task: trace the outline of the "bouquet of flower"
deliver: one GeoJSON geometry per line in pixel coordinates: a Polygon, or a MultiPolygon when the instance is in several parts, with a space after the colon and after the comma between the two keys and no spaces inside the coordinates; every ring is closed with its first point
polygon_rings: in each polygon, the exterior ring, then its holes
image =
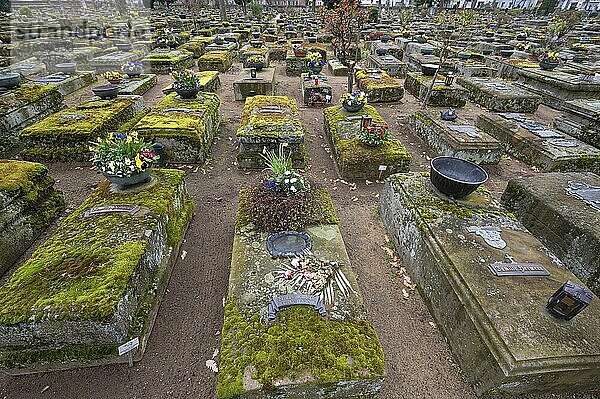
{"type": "Polygon", "coordinates": [[[247,63],[250,64],[260,64],[264,65],[266,62],[265,57],[261,55],[254,55],[247,58],[247,63]]]}
{"type": "Polygon", "coordinates": [[[177,90],[197,90],[200,86],[200,79],[198,75],[192,70],[188,69],[184,69],[171,73],[171,75],[174,81],[173,88],[177,90]]]}
{"type": "Polygon", "coordinates": [[[308,66],[312,68],[313,67],[319,67],[324,65],[324,62],[320,53],[318,52],[310,52],[307,57],[308,59],[308,66]]]}
{"type": "Polygon", "coordinates": [[[358,140],[366,144],[375,146],[380,145],[390,138],[390,134],[387,125],[379,124],[372,124],[362,129],[358,135],[358,140]]]}
{"type": "Polygon", "coordinates": [[[116,71],[106,71],[108,72],[104,72],[101,76],[107,80],[111,82],[116,81],[120,81],[125,77],[120,72],[116,71]]]}
{"type": "Polygon", "coordinates": [[[539,57],[539,61],[541,62],[554,63],[559,63],[561,59],[559,53],[557,52],[546,52],[539,57]]]}
{"type": "Polygon", "coordinates": [[[97,142],[91,142],[90,150],[93,154],[91,161],[95,169],[104,174],[119,177],[130,177],[145,171],[153,165],[160,157],[154,153],[151,145],[138,138],[137,133],[115,133],[103,139],[98,137],[97,142]]]}
{"type": "Polygon", "coordinates": [[[142,71],[142,66],[141,62],[135,61],[131,62],[128,62],[124,64],[123,64],[121,68],[123,72],[129,75],[134,74],[140,74],[142,71]]]}
{"type": "Polygon", "coordinates": [[[270,175],[265,181],[265,187],[270,190],[278,193],[282,193],[288,195],[299,192],[308,187],[302,175],[293,170],[293,164],[290,156],[284,153],[284,145],[279,146],[279,153],[277,154],[273,151],[266,152],[261,155],[266,164],[266,169],[270,171],[270,175]]]}
{"type": "Polygon", "coordinates": [[[348,106],[353,107],[367,104],[367,97],[365,93],[361,91],[357,92],[359,91],[351,93],[346,93],[341,96],[339,100],[341,104],[345,104],[348,106]]]}

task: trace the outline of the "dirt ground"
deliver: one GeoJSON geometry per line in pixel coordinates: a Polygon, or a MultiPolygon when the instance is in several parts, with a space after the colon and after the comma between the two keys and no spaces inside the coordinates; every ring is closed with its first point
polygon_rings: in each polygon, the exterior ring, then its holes
{"type": "MultiPolygon", "coordinates": [[[[223,299],[226,295],[234,231],[234,218],[238,190],[257,178],[257,172],[242,172],[235,166],[236,142],[235,138],[243,103],[234,101],[232,84],[241,65],[237,64],[230,72],[221,75],[222,87],[219,91],[223,121],[211,151],[212,159],[205,165],[179,166],[187,171],[186,184],[196,204],[196,211],[182,247],[187,253],[185,259],[178,258],[143,359],[131,368],[120,364],[24,376],[0,375],[0,399],[58,398],[63,399],[109,398],[193,398],[208,399],[215,398],[217,376],[204,365],[220,345],[220,332],[223,322],[223,299]]],[[[406,301],[402,294],[403,285],[381,246],[386,242],[385,232],[378,215],[380,183],[356,181],[356,189],[340,180],[327,140],[324,136],[322,109],[304,107],[301,100],[299,77],[285,77],[285,67],[281,63],[277,64],[277,94],[297,98],[307,133],[306,139],[310,162],[309,173],[312,179],[328,188],[333,198],[347,250],[365,299],[369,318],[379,335],[385,354],[387,375],[380,399],[427,398],[466,399],[476,397],[454,361],[446,343],[418,293],[414,291],[406,301]]],[[[398,137],[409,149],[413,157],[411,171],[429,171],[429,159],[434,156],[429,147],[408,128],[408,115],[420,106],[408,92],[400,103],[376,106],[398,137]]],[[[67,213],[76,208],[102,178],[86,164],[53,164],[48,167],[67,199],[67,213]]],[[[517,175],[536,173],[534,169],[508,157],[497,166],[486,167],[491,178],[487,186],[499,199],[508,179],[517,175]]],[[[160,92],[170,78],[163,76],[156,87],[145,95],[148,104],[153,105],[164,95],[160,92]]],[[[335,99],[342,93],[346,77],[330,77],[335,99]]],[[[79,102],[91,95],[88,88],[70,97],[69,102],[79,102]]],[[[542,395],[535,398],[594,398],[590,395],[542,395]]],[[[483,110],[472,105],[460,112],[475,116],[483,110]]],[[[549,120],[555,113],[543,107],[538,113],[542,119],[549,120]]]]}

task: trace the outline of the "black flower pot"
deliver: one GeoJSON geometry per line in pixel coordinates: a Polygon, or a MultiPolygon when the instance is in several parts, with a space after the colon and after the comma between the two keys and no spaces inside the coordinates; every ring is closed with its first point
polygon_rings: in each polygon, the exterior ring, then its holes
{"type": "Polygon", "coordinates": [[[103,176],[112,183],[116,184],[119,188],[123,189],[129,187],[139,184],[149,182],[151,178],[151,168],[149,168],[144,171],[134,175],[127,177],[120,177],[104,173],[103,172],[103,176]]]}
{"type": "Polygon", "coordinates": [[[21,79],[21,75],[18,73],[4,73],[0,74],[0,86],[1,88],[10,89],[16,87],[20,84],[21,79]]]}
{"type": "Polygon", "coordinates": [[[264,69],[265,65],[265,64],[261,62],[257,62],[255,63],[251,62],[249,63],[248,64],[248,68],[253,68],[257,70],[255,71],[261,71],[264,69]]]}
{"type": "Polygon", "coordinates": [[[430,47],[422,47],[420,50],[421,54],[424,55],[432,55],[434,52],[434,48],[430,47]]]}
{"type": "Polygon", "coordinates": [[[377,48],[376,50],[376,54],[379,56],[384,56],[388,53],[388,49],[386,48],[377,48]]]}
{"type": "Polygon", "coordinates": [[[312,44],[317,43],[317,37],[309,37],[307,38],[308,42],[312,44]]]}
{"type": "Polygon", "coordinates": [[[175,89],[175,92],[179,95],[181,99],[195,99],[197,96],[200,90],[198,89],[175,89]]]}
{"type": "Polygon", "coordinates": [[[92,90],[94,94],[102,99],[106,100],[116,98],[119,92],[120,88],[120,86],[115,84],[110,84],[106,85],[93,88],[92,90]]]}
{"type": "Polygon", "coordinates": [[[347,111],[352,113],[360,111],[364,106],[365,105],[364,103],[356,105],[351,105],[344,102],[343,104],[342,102],[342,107],[347,111]]]}
{"type": "Polygon", "coordinates": [[[514,51],[515,50],[500,50],[500,56],[504,58],[509,58],[513,55],[514,51]]]}
{"type": "Polygon", "coordinates": [[[488,177],[487,172],[477,164],[459,158],[442,156],[434,158],[431,162],[430,179],[433,185],[442,193],[455,198],[463,198],[475,191],[479,186],[487,181],[488,177]]]}
{"type": "Polygon", "coordinates": [[[546,60],[542,60],[539,64],[542,70],[552,70],[558,67],[559,63],[557,62],[551,62],[546,60]]]}
{"type": "Polygon", "coordinates": [[[421,67],[423,75],[428,76],[434,76],[437,69],[439,69],[439,65],[435,64],[422,64],[421,67]]]}
{"type": "Polygon", "coordinates": [[[313,74],[319,74],[323,70],[323,66],[319,65],[314,65],[316,66],[309,66],[310,69],[313,74]]]}

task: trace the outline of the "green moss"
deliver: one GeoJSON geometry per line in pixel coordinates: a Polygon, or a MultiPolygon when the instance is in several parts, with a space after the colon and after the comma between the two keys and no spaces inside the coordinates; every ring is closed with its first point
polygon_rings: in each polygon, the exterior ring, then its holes
{"type": "Polygon", "coordinates": [[[59,93],[57,88],[53,86],[33,85],[24,85],[10,90],[10,96],[4,96],[0,101],[0,116],[5,115],[9,110],[41,100],[47,97],[47,101],[59,103],[62,101],[62,95],[59,93]]]}
{"type": "Polygon", "coordinates": [[[84,359],[88,360],[100,359],[107,356],[112,355],[117,352],[117,345],[98,345],[93,347],[85,346],[71,346],[71,345],[59,349],[37,350],[33,350],[29,347],[19,348],[10,348],[13,350],[0,352],[0,364],[7,369],[13,369],[18,368],[43,361],[48,363],[72,361],[72,359],[84,359]]]}
{"type": "Polygon", "coordinates": [[[35,181],[47,175],[47,169],[43,164],[29,162],[9,160],[0,160],[0,191],[6,191],[10,192],[20,190],[26,193],[30,192],[34,187],[35,181]]]}
{"type": "Polygon", "coordinates": [[[293,136],[300,137],[304,136],[304,130],[300,122],[299,115],[299,110],[295,100],[284,96],[269,96],[257,95],[259,96],[248,97],[241,115],[240,126],[236,134],[238,137],[245,136],[252,136],[272,138],[293,137],[293,136]],[[262,108],[267,106],[272,107],[279,107],[282,112],[261,112],[262,108]]]}
{"type": "Polygon", "coordinates": [[[7,282],[0,289],[0,324],[11,325],[34,320],[75,320],[88,319],[105,321],[113,315],[119,302],[130,285],[141,258],[149,247],[145,231],[157,229],[158,223],[156,216],[167,217],[167,242],[172,245],[180,240],[185,223],[191,216],[192,202],[183,204],[183,209],[173,209],[173,199],[181,196],[184,174],[181,170],[153,170],[153,174],[159,181],[154,186],[136,193],[114,195],[110,193],[108,182],[104,182],[68,217],[61,224],[53,236],[35,251],[27,262],[13,273],[7,282]],[[133,217],[125,214],[113,213],[91,218],[82,223],[82,214],[91,207],[124,203],[137,204],[148,210],[147,216],[133,217]]]}
{"type": "Polygon", "coordinates": [[[330,383],[361,378],[374,378],[384,373],[384,356],[375,331],[367,321],[346,321],[336,322],[323,320],[314,310],[306,307],[292,307],[279,312],[279,321],[269,328],[260,322],[258,314],[245,314],[236,305],[234,299],[230,299],[225,308],[222,349],[219,365],[219,377],[217,387],[217,398],[222,399],[234,398],[244,392],[242,379],[245,368],[252,365],[256,371],[252,377],[263,385],[264,389],[272,389],[276,381],[281,378],[299,376],[309,372],[317,383],[330,383]]]}

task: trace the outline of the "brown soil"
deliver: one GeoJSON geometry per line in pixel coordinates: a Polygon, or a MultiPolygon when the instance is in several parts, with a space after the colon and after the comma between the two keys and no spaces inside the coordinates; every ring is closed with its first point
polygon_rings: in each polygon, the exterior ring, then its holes
{"type": "MultiPolygon", "coordinates": [[[[132,368],[120,364],[25,376],[0,375],[0,398],[51,398],[72,399],[99,398],[215,398],[217,376],[204,365],[220,345],[220,333],[223,321],[223,301],[227,288],[238,190],[256,178],[257,172],[241,172],[235,165],[236,144],[235,135],[243,104],[233,100],[232,83],[236,76],[236,70],[221,75],[222,87],[219,91],[223,124],[212,148],[212,158],[207,165],[179,166],[187,171],[187,187],[196,204],[196,213],[181,247],[188,255],[176,263],[143,359],[132,368]]],[[[380,183],[355,182],[356,188],[338,179],[337,169],[322,128],[323,116],[320,108],[307,108],[302,105],[299,77],[286,77],[283,64],[277,64],[277,94],[291,96],[301,105],[302,120],[307,129],[307,147],[310,157],[310,176],[330,189],[340,220],[340,225],[350,259],[358,275],[369,317],[380,337],[386,357],[387,377],[380,397],[386,399],[415,398],[476,398],[466,382],[418,292],[413,292],[407,300],[403,299],[402,284],[382,247],[387,240],[378,214],[380,183]]],[[[400,104],[375,105],[413,155],[412,171],[428,171],[428,160],[435,155],[408,127],[408,115],[420,105],[407,93],[400,104]]],[[[67,212],[72,211],[101,179],[87,164],[52,164],[49,169],[69,202],[67,212]]],[[[498,198],[510,177],[535,172],[526,165],[507,157],[497,166],[486,168],[491,174],[490,188],[498,198]]],[[[155,104],[162,96],[161,90],[170,79],[163,75],[157,86],[145,96],[149,105],[155,104]]],[[[346,77],[331,77],[335,99],[342,93],[346,77]]],[[[86,89],[72,97],[71,101],[82,101],[90,91],[86,89]]],[[[485,111],[471,104],[467,113],[474,115],[485,111]]],[[[541,110],[542,119],[550,117],[551,111],[541,110]]],[[[563,398],[592,398],[585,395],[570,395],[563,398]]],[[[538,398],[556,398],[561,396],[545,395],[538,398]]]]}

